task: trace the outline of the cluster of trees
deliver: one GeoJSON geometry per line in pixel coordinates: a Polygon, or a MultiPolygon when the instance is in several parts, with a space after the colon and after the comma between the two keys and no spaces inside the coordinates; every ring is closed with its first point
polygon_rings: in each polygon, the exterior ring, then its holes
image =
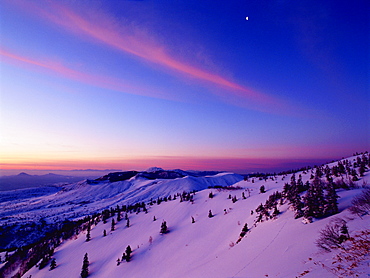
{"type": "Polygon", "coordinates": [[[54,269],[56,266],[56,262],[52,257],[55,248],[63,241],[77,235],[82,231],[87,229],[88,223],[96,222],[95,221],[96,214],[92,217],[86,217],[83,219],[76,221],[69,221],[67,220],[58,224],[56,229],[49,233],[40,241],[18,248],[13,254],[9,255],[5,264],[0,270],[0,277],[7,277],[11,274],[15,277],[20,277],[40,261],[39,268],[43,268],[51,261],[50,269],[54,269]],[[18,269],[15,275],[14,273],[14,269],[18,269]]]}
{"type": "MultiPolygon", "coordinates": [[[[326,166],[322,166],[311,169],[311,179],[303,183],[301,174],[297,180],[295,173],[292,174],[290,182],[285,184],[282,192],[276,192],[269,196],[264,205],[260,204],[256,209],[257,215],[256,223],[266,219],[272,218],[279,214],[278,204],[282,205],[286,200],[291,206],[295,213],[295,218],[306,217],[309,221],[313,218],[319,218],[329,216],[338,213],[338,197],[336,190],[342,188],[349,189],[355,185],[351,182],[358,180],[357,176],[363,176],[365,171],[370,167],[370,157],[368,153],[364,153],[362,156],[358,156],[354,162],[347,160],[338,161],[338,163],[332,167],[326,166]],[[334,182],[334,178],[343,177],[340,181],[334,182]],[[343,176],[346,176],[348,183],[344,182],[343,176]]],[[[370,190],[367,198],[365,190],[365,195],[360,198],[355,198],[355,202],[363,205],[358,206],[353,206],[352,210],[357,211],[361,214],[366,213],[366,205],[370,197],[370,190]]],[[[265,188],[261,186],[260,193],[265,192],[265,188]]]]}
{"type": "Polygon", "coordinates": [[[187,201],[193,202],[194,201],[193,196],[195,195],[195,191],[190,192],[186,192],[184,191],[181,193],[177,193],[172,196],[172,195],[167,196],[163,197],[159,197],[155,200],[151,199],[149,203],[150,207],[151,206],[156,203],[158,205],[164,202],[180,199],[180,202],[187,201]]]}
{"type": "Polygon", "coordinates": [[[256,223],[257,223],[263,220],[263,218],[268,219],[270,219],[276,217],[280,212],[278,209],[277,204],[278,206],[278,201],[282,199],[282,195],[280,192],[276,191],[276,192],[269,196],[264,205],[261,203],[256,209],[257,216],[256,223]]]}
{"type": "Polygon", "coordinates": [[[123,252],[121,260],[119,257],[117,260],[117,266],[118,266],[123,262],[125,261],[128,262],[131,260],[132,249],[131,248],[129,244],[126,248],[125,252],[123,252]]]}
{"type": "Polygon", "coordinates": [[[248,225],[246,222],[242,229],[241,234],[240,232],[239,238],[236,243],[239,243],[249,230],[248,225]]]}

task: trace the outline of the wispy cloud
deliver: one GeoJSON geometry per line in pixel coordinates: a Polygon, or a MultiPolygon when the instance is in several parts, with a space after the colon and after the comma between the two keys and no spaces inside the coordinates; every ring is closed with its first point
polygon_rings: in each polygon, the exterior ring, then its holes
{"type": "Polygon", "coordinates": [[[20,65],[27,68],[31,67],[40,71],[45,70],[49,73],[53,73],[59,76],[70,79],[87,84],[131,94],[171,100],[177,100],[174,96],[152,88],[145,88],[144,86],[140,87],[132,84],[128,81],[120,79],[113,78],[109,76],[89,74],[84,72],[75,70],[66,66],[62,63],[51,59],[45,56],[42,60],[40,60],[30,57],[23,56],[8,50],[2,49],[0,47],[0,56],[2,56],[2,60],[11,64],[20,65]]]}
{"type": "Polygon", "coordinates": [[[150,36],[142,30],[129,24],[124,25],[111,18],[104,12],[95,10],[81,10],[77,11],[69,6],[60,4],[60,2],[52,1],[45,2],[43,1],[36,2],[20,1],[11,1],[26,11],[44,19],[80,37],[91,40],[98,43],[104,44],[121,52],[150,63],[153,67],[155,64],[171,74],[179,74],[196,80],[214,88],[210,91],[224,100],[253,109],[268,112],[283,114],[288,114],[289,109],[289,105],[281,99],[241,85],[218,74],[207,71],[185,62],[181,59],[169,54],[168,49],[152,36],[150,36]]]}

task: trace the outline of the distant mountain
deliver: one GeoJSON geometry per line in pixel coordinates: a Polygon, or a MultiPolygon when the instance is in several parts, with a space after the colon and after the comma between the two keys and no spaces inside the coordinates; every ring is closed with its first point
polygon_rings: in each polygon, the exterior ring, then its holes
{"type": "Polygon", "coordinates": [[[58,183],[68,183],[80,181],[82,177],[78,177],[59,175],[51,173],[43,175],[30,175],[24,172],[19,173],[21,174],[9,176],[4,176],[0,177],[0,191],[4,191],[34,187],[38,187],[42,186],[51,185],[58,183]]]}

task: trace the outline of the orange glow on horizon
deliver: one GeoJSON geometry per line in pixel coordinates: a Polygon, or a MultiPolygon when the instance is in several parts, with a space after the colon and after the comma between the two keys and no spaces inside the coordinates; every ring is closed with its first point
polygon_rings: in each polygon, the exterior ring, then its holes
{"type": "Polygon", "coordinates": [[[51,160],[29,161],[26,160],[18,162],[0,163],[0,168],[6,170],[26,169],[31,170],[71,170],[94,169],[98,170],[115,169],[119,169],[123,171],[132,170],[136,170],[141,171],[154,166],[166,169],[199,170],[230,171],[241,172],[251,170],[259,169],[259,171],[279,168],[287,170],[292,168],[308,166],[308,164],[319,164],[332,161],[332,158],[309,159],[300,158],[295,159],[269,158],[208,158],[186,157],[147,157],[149,158],[123,159],[96,159],[95,161],[89,160],[51,160]]]}

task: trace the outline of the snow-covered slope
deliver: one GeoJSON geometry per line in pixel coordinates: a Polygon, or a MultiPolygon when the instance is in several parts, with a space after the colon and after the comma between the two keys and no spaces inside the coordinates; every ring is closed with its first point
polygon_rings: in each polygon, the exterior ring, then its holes
{"type": "MultiPolygon", "coordinates": [[[[138,177],[134,177],[128,180],[115,182],[104,181],[93,183],[86,181],[79,182],[63,186],[57,192],[49,190],[45,191],[45,195],[38,194],[34,198],[32,190],[19,190],[4,192],[0,192],[0,203],[2,208],[0,212],[0,225],[7,224],[34,222],[42,219],[47,222],[52,222],[61,221],[67,219],[71,220],[91,214],[116,205],[131,204],[138,202],[143,202],[177,193],[197,191],[216,185],[227,186],[231,185],[243,179],[241,175],[230,173],[222,173],[212,176],[199,177],[187,176],[175,179],[162,179],[150,180],[138,177]]],[[[39,188],[34,190],[37,192],[44,190],[39,188]]]]}
{"type": "MultiPolygon", "coordinates": [[[[48,267],[40,270],[34,266],[23,277],[78,277],[81,271],[83,256],[88,252],[90,277],[187,277],[191,278],[212,277],[216,278],[235,277],[251,278],[264,277],[337,277],[325,267],[320,267],[321,262],[330,267],[334,253],[327,253],[319,250],[315,244],[320,232],[326,225],[339,218],[346,221],[351,235],[370,228],[370,215],[365,215],[361,218],[350,213],[348,209],[353,198],[361,193],[370,181],[370,174],[366,171],[365,176],[356,181],[353,190],[338,189],[339,213],[329,217],[314,220],[311,224],[304,224],[301,218],[295,219],[294,214],[287,203],[279,206],[280,214],[273,219],[256,223],[256,207],[265,201],[275,191],[282,191],[285,182],[289,182],[292,175],[278,176],[273,179],[254,179],[239,181],[233,186],[242,188],[237,190],[217,189],[205,189],[195,194],[192,202],[182,202],[178,199],[148,206],[148,213],[129,213],[130,227],[126,227],[126,220],[118,222],[114,231],[111,231],[111,223],[100,222],[91,228],[91,240],[86,243],[86,231],[74,238],[66,241],[57,248],[53,256],[56,260],[57,267],[50,271],[48,267]],[[117,264],[117,258],[121,259],[127,245],[133,248],[132,261],[117,264]],[[242,240],[236,244],[245,222],[250,229],[242,240]],[[168,234],[160,234],[161,221],[166,221],[169,230],[168,234]],[[265,185],[267,192],[260,194],[260,185],[265,185]],[[238,200],[233,203],[228,195],[236,196],[238,200]],[[214,217],[208,218],[210,209],[214,217]],[[210,191],[214,194],[214,198],[209,198],[210,191]],[[103,230],[107,230],[107,236],[103,236],[103,230]],[[192,216],[196,222],[192,224],[192,216]]],[[[136,190],[146,191],[153,186],[162,186],[168,190],[176,187],[176,182],[171,180],[158,184],[150,184],[154,181],[138,181],[136,190]]],[[[367,277],[370,273],[366,266],[370,262],[368,257],[358,271],[362,272],[361,277],[367,277]]],[[[182,179],[182,187],[189,183],[188,191],[198,185],[191,178],[182,179]]],[[[93,201],[92,189],[85,184],[78,185],[93,201]]],[[[310,179],[311,171],[300,173],[304,182],[310,179]]],[[[221,185],[214,179],[209,185],[221,185]]],[[[113,193],[103,198],[115,198],[113,193]]],[[[225,179],[229,175],[223,174],[218,177],[225,179]]],[[[337,177],[347,182],[347,177],[337,177]]],[[[115,187],[108,187],[114,191],[115,187]]]]}

